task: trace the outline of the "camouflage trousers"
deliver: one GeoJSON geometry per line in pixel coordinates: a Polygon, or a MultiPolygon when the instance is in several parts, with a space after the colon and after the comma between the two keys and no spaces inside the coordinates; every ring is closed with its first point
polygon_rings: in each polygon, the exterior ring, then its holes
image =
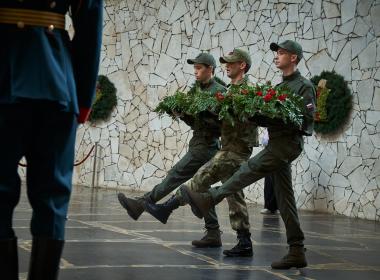
{"type": "MultiPolygon", "coordinates": [[[[194,191],[201,192],[205,192],[209,189],[211,185],[220,181],[223,183],[238,170],[241,164],[249,159],[250,155],[244,154],[244,155],[235,153],[230,151],[218,151],[214,157],[199,169],[192,179],[184,184],[194,191]]],[[[229,214],[231,226],[233,230],[249,230],[250,226],[248,212],[243,190],[226,197],[229,207],[229,214]]],[[[181,189],[176,192],[177,199],[178,198],[183,206],[186,204],[181,189]]]]}

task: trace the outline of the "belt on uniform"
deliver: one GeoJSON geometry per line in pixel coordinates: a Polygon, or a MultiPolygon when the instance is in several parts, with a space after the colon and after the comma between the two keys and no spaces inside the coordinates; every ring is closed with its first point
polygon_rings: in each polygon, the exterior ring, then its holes
{"type": "Polygon", "coordinates": [[[27,9],[5,8],[0,8],[0,23],[10,24],[14,24],[21,28],[25,26],[41,27],[45,27],[51,30],[56,28],[61,29],[65,29],[65,15],[57,13],[44,11],[27,9]]]}

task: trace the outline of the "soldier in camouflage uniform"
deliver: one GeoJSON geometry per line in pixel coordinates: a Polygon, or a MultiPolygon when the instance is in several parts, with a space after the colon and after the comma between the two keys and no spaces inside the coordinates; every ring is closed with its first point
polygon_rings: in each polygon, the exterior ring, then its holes
{"type": "MultiPolygon", "coordinates": [[[[252,153],[252,146],[258,146],[257,127],[255,124],[247,122],[243,123],[236,121],[233,127],[229,122],[222,121],[221,140],[222,148],[212,159],[200,168],[191,180],[186,183],[189,188],[200,191],[209,189],[211,185],[220,181],[224,182],[239,168],[241,164],[249,159],[252,153]]],[[[228,199],[230,220],[232,228],[237,232],[238,244],[230,250],[225,250],[223,253],[228,256],[252,256],[252,245],[250,237],[251,235],[249,230],[250,226],[248,213],[243,191],[239,191],[226,198],[228,199]]],[[[240,49],[236,49],[226,56],[220,58],[220,62],[226,64],[227,75],[231,78],[231,83],[230,88],[238,88],[249,83],[248,78],[243,76],[251,67],[251,60],[248,53],[240,49]]],[[[177,193],[164,204],[158,204],[146,203],[146,211],[158,219],[167,218],[173,210],[186,204],[186,199],[183,192],[177,190],[177,193]]],[[[200,244],[205,241],[199,240],[200,244]]]]}
{"type": "MultiPolygon", "coordinates": [[[[219,140],[220,132],[220,123],[215,116],[208,114],[203,114],[198,118],[194,118],[188,115],[177,115],[193,129],[193,136],[189,143],[189,147],[188,151],[176,165],[174,165],[162,182],[155,186],[150,192],[146,193],[141,197],[133,198],[126,197],[122,192],[117,195],[120,203],[134,220],[137,220],[144,211],[144,203],[147,201],[154,203],[160,200],[177,188],[183,183],[192,178],[199,168],[211,159],[216,153],[220,146],[219,140]]],[[[213,77],[216,66],[216,62],[212,55],[205,53],[201,53],[196,58],[187,60],[189,64],[194,65],[194,69],[196,81],[193,87],[189,91],[189,95],[200,90],[207,92],[213,95],[218,92],[225,92],[226,88],[222,81],[213,77]]],[[[221,241],[218,221],[215,209],[211,209],[209,213],[205,218],[205,227],[209,235],[208,241],[206,245],[209,247],[221,247],[221,241]]],[[[166,223],[167,219],[160,222],[166,223]]]]}
{"type": "Polygon", "coordinates": [[[283,72],[283,80],[279,85],[286,86],[296,94],[303,97],[304,106],[302,126],[298,127],[291,124],[285,124],[281,119],[272,119],[261,116],[255,116],[253,120],[261,126],[268,127],[269,137],[268,145],[259,153],[241,166],[237,172],[218,188],[214,188],[204,193],[198,193],[188,188],[183,189],[195,215],[200,217],[211,207],[213,207],[223,199],[257,181],[269,174],[273,174],[275,182],[274,189],[280,213],[285,225],[289,252],[279,261],[273,262],[271,266],[275,269],[288,269],[292,267],[301,268],[307,266],[304,245],[304,235],[300,226],[294,194],[292,186],[291,164],[302,152],[304,143],[303,136],[311,136],[313,131],[316,96],[315,89],[312,83],[301,75],[296,66],[303,56],[302,47],[294,41],[288,40],[280,44],[272,43],[270,49],[277,52],[275,59],[276,66],[283,72]]]}

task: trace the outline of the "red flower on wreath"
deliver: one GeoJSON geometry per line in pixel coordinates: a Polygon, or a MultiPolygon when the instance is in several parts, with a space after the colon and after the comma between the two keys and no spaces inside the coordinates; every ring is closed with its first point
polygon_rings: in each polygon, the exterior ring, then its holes
{"type": "Polygon", "coordinates": [[[262,91],[257,91],[259,92],[256,92],[257,97],[258,96],[262,96],[263,95],[262,91]]]}
{"type": "Polygon", "coordinates": [[[215,97],[218,98],[216,99],[220,101],[224,100],[225,97],[224,96],[221,92],[217,92],[215,95],[215,97]]]}
{"type": "Polygon", "coordinates": [[[267,102],[268,102],[273,99],[271,98],[274,97],[270,94],[266,94],[264,97],[264,101],[267,102]]]}
{"type": "Polygon", "coordinates": [[[271,88],[267,90],[267,94],[273,95],[272,96],[276,94],[276,91],[272,88],[271,88]]]}
{"type": "Polygon", "coordinates": [[[283,101],[285,101],[287,97],[287,94],[282,94],[278,96],[278,100],[283,101]]]}
{"type": "Polygon", "coordinates": [[[243,95],[247,95],[249,93],[248,89],[242,89],[241,92],[243,95]]]}

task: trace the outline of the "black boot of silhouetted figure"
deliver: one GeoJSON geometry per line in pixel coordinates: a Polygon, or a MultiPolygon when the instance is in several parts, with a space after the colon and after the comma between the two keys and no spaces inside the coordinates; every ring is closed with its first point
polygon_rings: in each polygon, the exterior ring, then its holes
{"type": "Polygon", "coordinates": [[[17,242],[17,238],[12,238],[10,239],[4,239],[0,240],[0,278],[3,280],[17,280],[19,279],[18,272],[18,261],[17,242]]]}
{"type": "Polygon", "coordinates": [[[28,280],[54,280],[58,279],[58,276],[60,260],[63,249],[64,241],[45,238],[33,238],[32,249],[30,263],[29,267],[28,280]]]}

